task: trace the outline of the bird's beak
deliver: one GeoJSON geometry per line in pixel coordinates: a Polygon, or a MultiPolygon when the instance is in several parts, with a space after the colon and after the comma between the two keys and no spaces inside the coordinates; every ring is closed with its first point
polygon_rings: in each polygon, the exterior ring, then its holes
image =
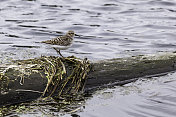
{"type": "Polygon", "coordinates": [[[75,35],[75,36],[80,37],[82,37],[80,35],[76,34],[75,35]]]}

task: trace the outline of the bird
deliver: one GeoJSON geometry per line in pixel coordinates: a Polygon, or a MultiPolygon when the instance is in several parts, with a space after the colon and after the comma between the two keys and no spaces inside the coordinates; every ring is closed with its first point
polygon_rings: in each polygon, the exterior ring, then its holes
{"type": "Polygon", "coordinates": [[[61,36],[59,36],[50,40],[43,41],[40,43],[43,43],[51,45],[56,51],[60,56],[64,58],[60,51],[60,50],[64,50],[67,49],[72,46],[72,45],[74,38],[75,34],[74,31],[68,31],[65,35],[61,36]]]}

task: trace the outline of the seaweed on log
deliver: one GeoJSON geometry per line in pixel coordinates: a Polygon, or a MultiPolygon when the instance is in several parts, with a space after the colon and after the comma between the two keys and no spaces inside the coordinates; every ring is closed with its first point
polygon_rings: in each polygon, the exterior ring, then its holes
{"type": "MultiPolygon", "coordinates": [[[[70,94],[78,92],[83,90],[88,91],[95,89],[99,87],[104,87],[114,85],[122,85],[136,80],[141,77],[148,77],[166,74],[168,72],[174,71],[176,68],[176,53],[167,53],[163,54],[148,56],[138,56],[127,58],[121,58],[106,60],[90,62],[86,59],[82,60],[75,57],[66,57],[65,59],[57,57],[44,57],[32,59],[28,60],[16,61],[16,67],[10,67],[6,68],[0,76],[0,106],[15,104],[28,101],[34,100],[42,96],[44,97],[53,96],[60,96],[66,94],[70,94]],[[19,67],[20,65],[20,69],[16,69],[19,67]],[[38,71],[36,72],[30,72],[32,71],[38,71]]],[[[15,66],[14,64],[9,66],[15,66]]]]}

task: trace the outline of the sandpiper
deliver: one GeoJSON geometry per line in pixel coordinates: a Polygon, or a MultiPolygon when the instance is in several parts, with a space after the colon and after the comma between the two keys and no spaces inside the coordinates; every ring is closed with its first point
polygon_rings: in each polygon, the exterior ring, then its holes
{"type": "Polygon", "coordinates": [[[44,43],[52,45],[53,48],[63,57],[61,53],[60,54],[60,50],[64,50],[70,47],[71,46],[75,35],[74,31],[69,31],[65,34],[67,35],[60,36],[50,40],[43,41],[40,43],[44,43]]]}

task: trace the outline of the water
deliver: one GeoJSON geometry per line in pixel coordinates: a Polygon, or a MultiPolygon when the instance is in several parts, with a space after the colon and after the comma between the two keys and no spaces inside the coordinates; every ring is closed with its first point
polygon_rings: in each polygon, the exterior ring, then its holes
{"type": "MultiPolygon", "coordinates": [[[[74,30],[76,33],[75,41],[72,47],[61,52],[65,56],[74,55],[81,58],[86,57],[91,60],[95,60],[127,57],[144,54],[154,54],[160,52],[175,51],[176,43],[176,0],[100,0],[87,0],[83,2],[82,0],[1,0],[0,3],[0,58],[2,63],[10,61],[12,59],[24,59],[38,57],[42,55],[52,55],[57,56],[57,53],[49,46],[36,42],[47,40],[64,34],[69,30],[74,30]]],[[[114,89],[107,89],[107,91],[113,92],[107,95],[112,95],[112,98],[108,99],[98,98],[102,96],[101,91],[99,96],[95,95],[87,102],[86,109],[79,114],[86,116],[102,116],[111,113],[113,116],[119,114],[119,116],[166,116],[174,116],[175,112],[175,88],[176,82],[171,80],[170,80],[170,76],[166,76],[165,79],[171,82],[167,83],[155,83],[151,85],[153,87],[148,87],[149,91],[141,89],[142,94],[128,90],[127,91],[131,94],[123,96],[119,94],[120,90],[126,90],[127,87],[117,87],[114,89]],[[149,97],[153,95],[152,100],[149,97]]],[[[145,88],[153,82],[151,80],[144,85],[142,81],[142,87],[145,88]]]]}
{"type": "Polygon", "coordinates": [[[85,110],[84,108],[82,112],[78,113],[79,116],[84,117],[108,117],[106,116],[114,117],[118,117],[116,116],[123,117],[175,117],[176,113],[176,85],[175,87],[176,81],[176,73],[172,73],[165,76],[159,77],[154,77],[151,79],[140,79],[136,82],[125,85],[122,87],[118,86],[114,88],[110,89],[101,90],[96,92],[91,99],[86,102],[85,110]]]}
{"type": "Polygon", "coordinates": [[[92,60],[107,59],[111,58],[124,57],[142,54],[146,54],[167,51],[175,51],[176,41],[176,7],[175,9],[176,1],[153,0],[144,0],[146,1],[138,0],[101,0],[101,2],[97,0],[87,0],[83,2],[80,0],[49,0],[0,0],[1,7],[0,10],[0,43],[1,53],[13,53],[15,59],[20,59],[29,58],[23,56],[29,54],[31,58],[40,56],[41,55],[57,55],[57,53],[51,48],[39,43],[34,43],[53,38],[59,35],[62,35],[69,30],[74,30],[77,35],[73,46],[69,49],[62,52],[64,56],[74,55],[81,58],[86,57],[92,60]]]}

